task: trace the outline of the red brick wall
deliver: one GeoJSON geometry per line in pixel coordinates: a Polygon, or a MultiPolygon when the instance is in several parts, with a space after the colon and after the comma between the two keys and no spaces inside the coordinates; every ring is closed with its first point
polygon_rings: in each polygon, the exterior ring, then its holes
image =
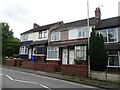
{"type": "Polygon", "coordinates": [[[37,62],[27,61],[23,61],[22,63],[22,67],[30,69],[33,69],[41,71],[50,72],[55,72],[59,71],[60,67],[60,65],[58,64],[44,63],[37,62]]]}
{"type": "Polygon", "coordinates": [[[120,73],[120,67],[116,68],[118,67],[114,68],[116,67],[107,67],[106,71],[110,73],[120,73]]]}
{"type": "Polygon", "coordinates": [[[17,66],[21,66],[22,64],[22,60],[18,59],[15,61],[17,62],[17,66]]]}
{"type": "Polygon", "coordinates": [[[17,63],[16,59],[8,59],[10,58],[6,59],[4,63],[5,65],[16,66],[17,64],[17,63]]]}
{"type": "Polygon", "coordinates": [[[28,61],[23,61],[22,63],[22,67],[30,69],[34,69],[35,63],[36,62],[28,61]]]}
{"type": "Polygon", "coordinates": [[[60,64],[60,61],[58,61],[48,60],[47,63],[54,64],[60,64]]]}
{"type": "Polygon", "coordinates": [[[88,75],[88,69],[87,65],[62,65],[61,67],[63,74],[68,75],[72,75],[73,76],[77,75],[85,77],[89,76],[88,75]]]}
{"type": "Polygon", "coordinates": [[[57,64],[45,63],[37,63],[36,61],[35,66],[36,71],[37,70],[49,72],[57,72],[60,68],[61,67],[57,64]]]}

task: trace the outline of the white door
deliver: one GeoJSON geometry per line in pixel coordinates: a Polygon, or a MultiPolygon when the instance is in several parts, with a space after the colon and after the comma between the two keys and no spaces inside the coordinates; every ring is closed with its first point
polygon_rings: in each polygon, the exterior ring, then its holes
{"type": "Polygon", "coordinates": [[[31,54],[32,56],[31,52],[31,48],[29,48],[29,59],[31,59],[31,54]]]}
{"type": "Polygon", "coordinates": [[[62,64],[67,64],[67,57],[68,53],[67,55],[67,49],[63,49],[62,52],[62,64]]]}
{"type": "Polygon", "coordinates": [[[69,50],[69,64],[74,64],[74,50],[69,50]]]}

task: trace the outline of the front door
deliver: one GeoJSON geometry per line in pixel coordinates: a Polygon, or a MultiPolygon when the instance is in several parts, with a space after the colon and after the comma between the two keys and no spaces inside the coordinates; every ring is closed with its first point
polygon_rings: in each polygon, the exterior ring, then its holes
{"type": "Polygon", "coordinates": [[[67,57],[68,53],[67,55],[67,49],[65,47],[62,51],[62,64],[67,64],[67,57]]]}
{"type": "Polygon", "coordinates": [[[69,64],[74,64],[74,50],[69,50],[69,64]]]}
{"type": "Polygon", "coordinates": [[[29,48],[29,59],[31,59],[31,54],[32,56],[31,52],[31,48],[29,48]]]}

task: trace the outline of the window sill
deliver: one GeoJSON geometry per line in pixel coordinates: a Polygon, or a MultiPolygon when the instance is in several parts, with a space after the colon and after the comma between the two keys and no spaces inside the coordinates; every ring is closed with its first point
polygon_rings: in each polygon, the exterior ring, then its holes
{"type": "Polygon", "coordinates": [[[54,59],[50,58],[52,59],[48,58],[45,60],[49,60],[60,61],[60,59],[54,59]]]}
{"type": "Polygon", "coordinates": [[[22,53],[18,53],[21,55],[27,55],[29,54],[22,53]]]}
{"type": "Polygon", "coordinates": [[[45,54],[35,54],[35,56],[45,56],[45,54]]]}
{"type": "Polygon", "coordinates": [[[109,69],[109,67],[114,68],[120,68],[120,66],[107,66],[109,69]]]}
{"type": "Polygon", "coordinates": [[[117,43],[118,43],[118,41],[115,41],[111,42],[103,42],[106,44],[117,43]]]}

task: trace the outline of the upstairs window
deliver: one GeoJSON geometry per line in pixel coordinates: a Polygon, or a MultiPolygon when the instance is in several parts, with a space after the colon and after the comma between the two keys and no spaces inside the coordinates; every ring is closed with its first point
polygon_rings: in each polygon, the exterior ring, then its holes
{"type": "Polygon", "coordinates": [[[21,35],[21,41],[27,41],[28,39],[28,34],[25,34],[21,35]]]}
{"type": "Polygon", "coordinates": [[[60,40],[60,32],[53,32],[51,35],[51,41],[56,41],[60,40]]]}
{"type": "Polygon", "coordinates": [[[117,42],[117,29],[115,28],[109,28],[111,29],[106,29],[98,31],[103,35],[104,41],[105,42],[117,42]]]}
{"type": "Polygon", "coordinates": [[[87,27],[83,27],[85,28],[80,28],[78,32],[78,37],[81,38],[87,38],[89,34],[88,29],[87,27]]]}
{"type": "Polygon", "coordinates": [[[39,38],[38,36],[39,39],[46,38],[47,38],[47,30],[43,31],[40,31],[39,34],[39,38]]]}

